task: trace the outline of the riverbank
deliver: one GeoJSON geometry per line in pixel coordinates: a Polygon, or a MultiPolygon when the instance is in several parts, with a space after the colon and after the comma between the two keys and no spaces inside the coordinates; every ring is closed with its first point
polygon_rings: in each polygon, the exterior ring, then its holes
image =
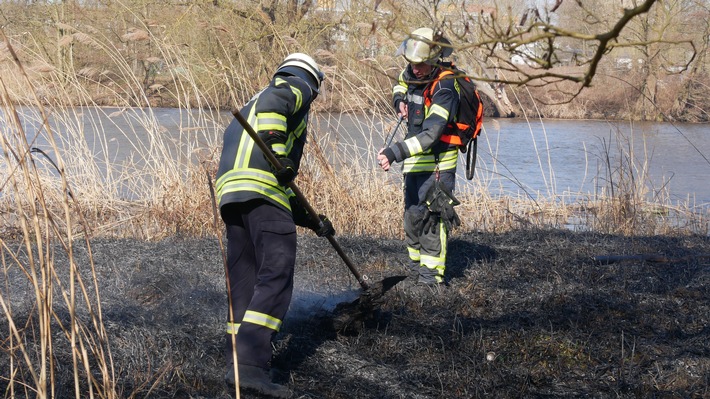
{"type": "MultiPolygon", "coordinates": [[[[158,2],[137,6],[141,14],[122,3],[93,4],[35,3],[0,5],[7,24],[3,26],[7,62],[0,65],[4,80],[4,98],[7,103],[51,107],[98,106],[228,110],[245,103],[268,83],[286,54],[297,51],[311,54],[327,76],[314,110],[341,113],[391,114],[391,88],[407,61],[394,54],[405,36],[414,26],[430,26],[433,22],[419,12],[384,4],[336,12],[305,7],[303,15],[292,15],[296,8],[271,5],[268,12],[242,2],[216,2],[175,4],[158,2]],[[36,23],[37,19],[48,21],[50,28],[36,23]]],[[[448,25],[443,32],[452,42],[454,52],[450,59],[476,79],[489,117],[517,115],[532,118],[594,119],[643,121],[708,122],[708,87],[706,34],[701,30],[679,33],[683,40],[662,43],[645,42],[632,34],[644,17],[638,14],[616,39],[620,44],[606,50],[597,65],[593,50],[602,43],[561,33],[581,29],[585,36],[605,37],[606,29],[614,29],[619,10],[612,6],[603,22],[580,26],[577,19],[588,12],[573,5],[559,16],[574,16],[575,22],[559,20],[564,28],[540,25],[529,26],[534,38],[525,50],[491,44],[518,42],[516,30],[497,25],[513,22],[509,17],[483,9],[469,15],[464,6],[454,19],[470,18],[471,25],[448,25]],[[554,32],[552,42],[565,45],[548,47],[546,35],[533,35],[532,31],[554,32]]],[[[683,26],[688,18],[702,20],[709,10],[688,7],[654,28],[667,35],[674,25],[683,26]]]]}
{"type": "MultiPolygon", "coordinates": [[[[293,397],[323,398],[433,398],[584,397],[613,398],[668,397],[702,398],[710,395],[710,238],[701,236],[622,236],[552,230],[516,230],[505,233],[459,232],[451,239],[447,272],[449,287],[434,295],[413,290],[407,279],[388,292],[379,311],[354,329],[340,333],[325,328],[336,304],[357,298],[359,286],[327,241],[309,234],[300,236],[294,298],[283,329],[276,337],[273,366],[282,371],[276,377],[293,391],[293,397]],[[594,261],[599,256],[613,263],[594,261]]],[[[145,396],[160,398],[224,398],[222,345],[226,307],[221,249],[216,239],[190,239],[172,237],[156,242],[125,239],[92,239],[91,260],[85,246],[77,241],[74,260],[87,275],[89,262],[94,264],[118,397],[145,396]]],[[[402,241],[359,237],[337,237],[358,269],[373,281],[404,273],[406,250],[402,241]]],[[[36,325],[27,323],[34,307],[26,277],[14,266],[6,269],[1,296],[11,303],[15,322],[22,328],[23,343],[33,345],[36,325]]],[[[58,333],[53,343],[58,397],[72,395],[74,384],[68,340],[58,333]]],[[[31,384],[21,358],[15,357],[16,374],[9,373],[10,362],[0,364],[0,389],[7,393],[8,377],[31,384]]],[[[58,281],[67,281],[69,268],[63,251],[57,249],[54,262],[58,281]]],[[[68,322],[68,313],[59,306],[55,309],[57,321],[68,322]]],[[[5,250],[21,254],[20,246],[7,246],[5,250]]],[[[80,312],[79,318],[86,321],[86,312],[80,312]]],[[[6,332],[7,318],[0,318],[6,332]]],[[[241,398],[253,398],[246,391],[241,398]]]]}

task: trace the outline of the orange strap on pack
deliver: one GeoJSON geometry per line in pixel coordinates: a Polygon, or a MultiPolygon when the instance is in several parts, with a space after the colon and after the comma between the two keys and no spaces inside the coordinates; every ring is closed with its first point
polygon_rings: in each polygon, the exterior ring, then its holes
{"type": "MultiPolygon", "coordinates": [[[[453,75],[453,71],[449,70],[445,70],[438,75],[430,84],[426,89],[424,93],[424,102],[426,107],[429,108],[432,102],[433,92],[434,87],[437,85],[442,78],[448,75],[453,75]]],[[[461,138],[456,134],[443,134],[440,139],[443,142],[453,145],[463,145],[461,138]]],[[[462,130],[468,129],[469,125],[460,123],[456,123],[457,127],[462,130]]],[[[447,125],[448,127],[453,128],[453,126],[447,125]]]]}
{"type": "Polygon", "coordinates": [[[434,86],[441,80],[441,78],[447,75],[453,75],[453,71],[449,70],[445,70],[438,75],[429,85],[425,90],[424,95],[424,103],[427,108],[431,105],[432,101],[433,91],[434,86]]]}
{"type": "MultiPolygon", "coordinates": [[[[453,145],[463,145],[463,143],[461,139],[458,135],[450,134],[443,134],[440,139],[440,141],[453,145]]],[[[468,125],[458,124],[456,124],[460,127],[461,126],[465,126],[463,129],[467,128],[468,125]]]]}

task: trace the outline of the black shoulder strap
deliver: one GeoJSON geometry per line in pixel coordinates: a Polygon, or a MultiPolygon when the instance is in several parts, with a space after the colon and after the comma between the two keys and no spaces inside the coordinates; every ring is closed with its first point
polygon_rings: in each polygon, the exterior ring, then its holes
{"type": "Polygon", "coordinates": [[[472,180],[474,176],[475,172],[475,167],[477,155],[477,141],[478,137],[474,137],[468,144],[468,148],[466,152],[466,156],[465,175],[468,180],[472,180]]]}

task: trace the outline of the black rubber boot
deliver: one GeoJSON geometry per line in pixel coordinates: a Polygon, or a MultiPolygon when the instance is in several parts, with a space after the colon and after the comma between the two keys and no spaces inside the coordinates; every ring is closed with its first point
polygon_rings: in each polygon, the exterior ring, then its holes
{"type": "MultiPolygon", "coordinates": [[[[268,370],[254,366],[244,365],[238,365],[239,375],[239,382],[240,388],[253,391],[260,394],[276,398],[289,398],[290,392],[287,387],[272,382],[268,370]]],[[[234,373],[233,366],[227,372],[225,376],[225,382],[229,388],[233,389],[235,385],[234,373]]]]}

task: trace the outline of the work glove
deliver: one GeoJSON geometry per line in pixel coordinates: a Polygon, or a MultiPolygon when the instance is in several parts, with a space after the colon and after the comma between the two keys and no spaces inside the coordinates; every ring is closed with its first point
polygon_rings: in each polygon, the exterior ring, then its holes
{"type": "Polygon", "coordinates": [[[429,212],[428,216],[423,225],[422,234],[437,234],[439,229],[440,215],[437,213],[433,213],[429,212]]]}
{"type": "Polygon", "coordinates": [[[335,230],[330,220],[325,215],[319,214],[318,218],[320,222],[318,223],[312,222],[309,228],[315,232],[317,236],[322,237],[330,235],[335,235],[335,230]]]}
{"type": "Polygon", "coordinates": [[[411,231],[417,234],[421,234],[423,230],[423,226],[425,222],[429,217],[430,212],[426,206],[422,205],[414,205],[409,207],[405,213],[405,217],[410,227],[411,225],[411,231]]]}
{"type": "Polygon", "coordinates": [[[441,219],[444,223],[446,227],[447,231],[451,231],[455,228],[461,225],[460,219],[453,206],[444,208],[441,214],[441,219]]]}
{"type": "MultiPolygon", "coordinates": [[[[452,230],[452,229],[461,225],[461,221],[454,208],[455,206],[460,204],[459,200],[455,198],[453,194],[443,185],[438,180],[428,192],[426,196],[425,201],[431,213],[437,215],[436,225],[438,226],[439,219],[443,222],[448,232],[452,230]]],[[[429,223],[430,231],[435,232],[434,228],[429,223]]],[[[423,231],[427,231],[426,225],[423,231]]]]}
{"type": "Polygon", "coordinates": [[[273,155],[279,162],[281,168],[277,170],[275,166],[271,165],[272,172],[281,186],[285,186],[289,183],[294,180],[297,174],[297,169],[293,161],[287,157],[277,153],[276,148],[285,148],[285,144],[287,140],[287,136],[284,132],[269,130],[260,130],[257,134],[259,138],[266,146],[270,148],[273,155]]]}
{"type": "Polygon", "coordinates": [[[276,178],[280,186],[285,186],[294,180],[297,174],[295,164],[290,158],[286,157],[276,157],[282,167],[278,171],[274,166],[273,173],[276,178]]]}

